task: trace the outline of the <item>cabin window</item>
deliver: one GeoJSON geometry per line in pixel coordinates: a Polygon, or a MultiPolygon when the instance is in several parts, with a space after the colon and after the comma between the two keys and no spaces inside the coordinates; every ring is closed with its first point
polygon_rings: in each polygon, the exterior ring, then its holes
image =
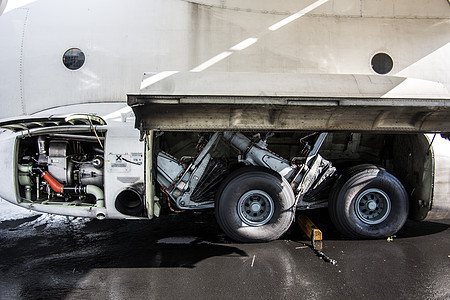
{"type": "Polygon", "coordinates": [[[63,56],[63,63],[68,69],[73,70],[77,70],[81,68],[84,64],[85,60],[85,54],[80,49],[76,48],[71,48],[66,51],[63,56]]]}
{"type": "Polygon", "coordinates": [[[387,54],[385,53],[377,53],[372,57],[371,64],[372,68],[376,73],[381,74],[383,75],[388,73],[392,70],[393,66],[393,61],[391,57],[387,54]]]}

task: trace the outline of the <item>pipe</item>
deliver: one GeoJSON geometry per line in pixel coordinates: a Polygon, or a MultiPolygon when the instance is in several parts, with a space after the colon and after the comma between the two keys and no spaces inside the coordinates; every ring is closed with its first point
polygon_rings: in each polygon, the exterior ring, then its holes
{"type": "Polygon", "coordinates": [[[61,195],[64,191],[64,186],[60,183],[54,178],[46,171],[44,172],[43,172],[41,176],[45,179],[52,189],[54,191],[57,193],[61,193],[61,195]]]}
{"type": "MultiPolygon", "coordinates": [[[[90,136],[71,134],[66,134],[52,133],[54,134],[49,134],[49,136],[61,139],[65,139],[81,141],[88,141],[86,142],[98,141],[98,139],[94,136],[90,136]]],[[[106,138],[102,137],[99,137],[100,140],[104,140],[106,138]]]]}
{"type": "Polygon", "coordinates": [[[93,195],[96,199],[96,206],[99,207],[105,207],[104,194],[104,192],[98,187],[94,185],[87,185],[85,188],[85,193],[93,195]]]}
{"type": "Polygon", "coordinates": [[[32,183],[31,179],[30,174],[32,171],[32,166],[30,165],[24,165],[18,164],[19,176],[18,174],[19,179],[19,183],[24,186],[25,186],[25,199],[29,201],[31,201],[32,195],[32,186],[31,188],[32,183]]]}
{"type": "Polygon", "coordinates": [[[98,212],[100,213],[97,213],[96,217],[98,220],[102,220],[106,218],[106,215],[102,212],[98,212]]]}
{"type": "Polygon", "coordinates": [[[98,187],[94,185],[89,185],[78,187],[79,186],[71,187],[66,187],[60,183],[54,178],[46,171],[41,175],[47,182],[54,192],[62,194],[65,192],[63,191],[71,192],[76,194],[80,194],[84,192],[84,193],[93,195],[96,199],[96,207],[105,207],[104,194],[102,190],[98,187]]]}
{"type": "Polygon", "coordinates": [[[30,201],[31,199],[31,195],[32,189],[31,185],[32,185],[31,177],[29,173],[24,173],[20,172],[18,176],[19,180],[19,184],[25,187],[25,199],[30,201]]]}
{"type": "Polygon", "coordinates": [[[36,199],[39,200],[40,198],[40,180],[39,175],[36,175],[36,199]]]}
{"type": "Polygon", "coordinates": [[[30,173],[32,170],[32,165],[24,165],[18,164],[18,168],[19,172],[26,173],[30,173]]]}
{"type": "Polygon", "coordinates": [[[33,200],[32,199],[32,193],[31,195],[32,189],[31,185],[26,185],[25,188],[25,199],[29,201],[33,200]]]}

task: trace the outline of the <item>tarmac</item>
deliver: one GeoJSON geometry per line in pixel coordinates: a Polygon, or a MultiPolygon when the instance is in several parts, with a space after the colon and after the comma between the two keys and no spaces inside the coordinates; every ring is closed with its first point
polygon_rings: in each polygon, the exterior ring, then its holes
{"type": "Polygon", "coordinates": [[[373,240],[351,240],[340,234],[329,221],[326,210],[308,213],[308,217],[323,231],[322,255],[313,249],[307,236],[294,224],[286,235],[274,242],[259,244],[237,244],[223,234],[211,212],[175,214],[148,221],[116,220],[94,220],[30,213],[11,213],[7,208],[10,204],[0,200],[0,266],[0,299],[354,299],[363,297],[369,299],[450,299],[450,220],[435,222],[422,222],[408,221],[399,233],[387,239],[373,240]]]}

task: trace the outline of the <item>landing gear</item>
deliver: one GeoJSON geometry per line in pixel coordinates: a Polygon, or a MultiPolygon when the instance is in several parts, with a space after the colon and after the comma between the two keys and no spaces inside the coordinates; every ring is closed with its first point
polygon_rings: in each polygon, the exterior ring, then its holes
{"type": "Polygon", "coordinates": [[[217,194],[215,208],[217,221],[224,232],[233,239],[242,242],[264,242],[276,240],[288,230],[295,216],[295,198],[289,183],[278,173],[265,168],[253,167],[245,167],[231,174],[222,184],[217,194]]]}
{"type": "Polygon", "coordinates": [[[330,196],[329,203],[329,213],[332,220],[338,230],[342,233],[350,237],[359,238],[380,238],[389,236],[396,233],[405,223],[408,215],[409,207],[408,196],[402,184],[392,175],[385,170],[372,165],[362,165],[351,168],[338,179],[330,196]]]}

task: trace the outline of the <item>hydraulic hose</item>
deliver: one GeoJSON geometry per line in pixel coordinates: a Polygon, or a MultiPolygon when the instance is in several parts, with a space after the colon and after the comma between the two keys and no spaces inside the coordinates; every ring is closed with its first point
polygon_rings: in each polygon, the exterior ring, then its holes
{"type": "Polygon", "coordinates": [[[41,176],[43,177],[52,189],[54,191],[57,193],[61,193],[61,195],[64,191],[64,185],[61,184],[46,171],[44,171],[41,176]]]}

